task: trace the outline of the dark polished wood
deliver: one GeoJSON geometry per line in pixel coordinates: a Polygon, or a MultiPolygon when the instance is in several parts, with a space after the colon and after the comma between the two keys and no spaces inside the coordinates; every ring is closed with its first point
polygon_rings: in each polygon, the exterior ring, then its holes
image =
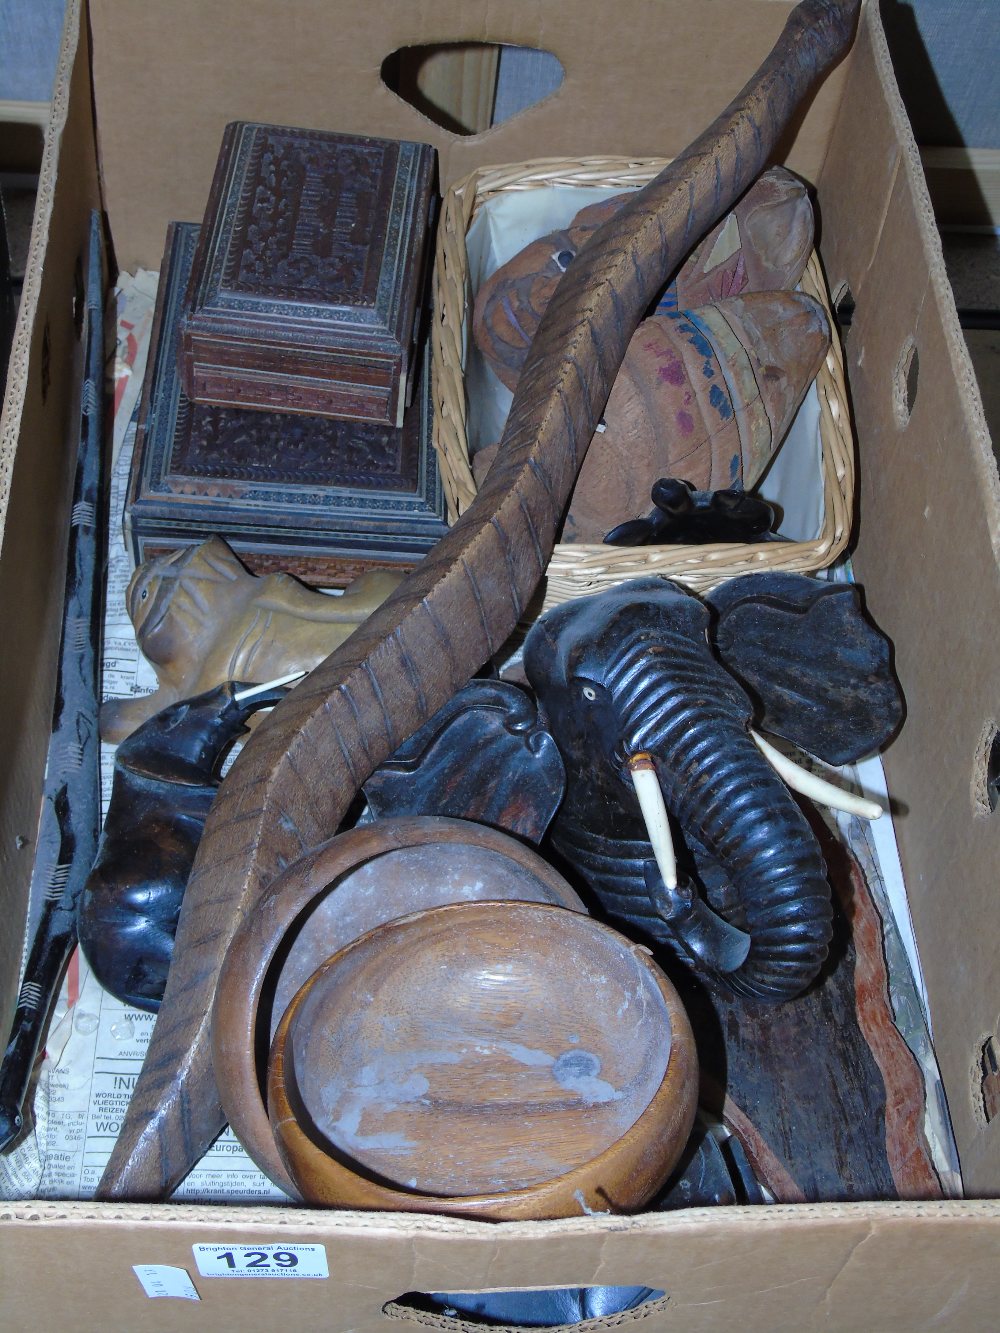
{"type": "Polygon", "coordinates": [[[410,569],[446,531],[444,496],[431,439],[429,355],[421,357],[411,402],[400,429],[390,424],[195,403],[185,394],[178,369],[181,312],[199,229],[193,224],[172,223],[168,230],[126,501],[125,529],[137,565],[155,552],[219,535],[237,544],[259,569],[269,562],[319,585],[343,584],[353,569],[389,563],[410,569]]]}
{"type": "Polygon", "coordinates": [[[364,783],[363,790],[373,815],[442,815],[471,820],[510,832],[538,844],[562,800],[565,787],[565,769],[555,740],[543,726],[533,701],[514,685],[502,681],[474,680],[464,687],[364,783]]]}
{"type": "Polygon", "coordinates": [[[622,523],[604,535],[604,542],[610,545],[626,546],[736,542],[743,544],[771,540],[780,519],[775,509],[768,501],[739,489],[707,491],[696,490],[686,482],[669,477],[658,478],[651,488],[651,499],[655,507],[644,517],[622,523]]]}
{"type": "Polygon", "coordinates": [[[517,623],[546,567],[562,512],[635,327],[654,295],[696,242],[755,180],[821,75],[848,50],[860,0],[804,0],[791,14],[771,54],[721,116],[655,180],[628,200],[579,255],[546,311],[516,390],[499,457],[475,503],[380,610],[278,706],[247,745],[223,785],[207,825],[182,912],[171,975],[142,1072],[98,1192],[104,1199],[154,1199],[167,1195],[219,1133],[224,1117],[211,1064],[210,1011],[220,967],[236,927],[281,869],[336,830],[362,782],[500,647],[517,623]]]}
{"type": "MultiPolygon", "coordinates": [[[[103,563],[107,537],[104,431],[104,338],[105,254],[102,216],[91,212],[85,288],[79,295],[80,333],[76,458],[67,550],[61,630],[51,730],[35,840],[29,900],[37,909],[29,913],[27,957],[0,1069],[0,1150],[13,1141],[23,1129],[23,1111],[35,1062],[58,993],[60,981],[77,940],[77,907],[99,840],[101,812],[98,716],[103,589],[103,563]]],[[[6,929],[19,929],[19,922],[7,920],[6,929]]]]}
{"type": "Polygon", "coordinates": [[[222,779],[219,772],[225,753],[245,730],[249,717],[260,708],[271,707],[287,692],[280,686],[242,698],[246,683],[231,681],[159,710],[119,744],[115,752],[110,801],[97,854],[81,894],[78,910],[78,939],[94,975],[102,987],[127,1005],[154,1012],[158,1009],[166,981],[182,899],[204,824],[222,779]]]}
{"type": "Polygon", "coordinates": [[[415,344],[426,274],[435,154],[428,144],[236,121],[226,127],[187,294],[179,360],[188,396],[195,402],[332,416],[399,426],[413,380],[415,344]]]}
{"type": "Polygon", "coordinates": [[[731,996],[720,986],[702,983],[667,966],[696,1028],[702,1076],[702,1104],[723,1115],[740,1136],[758,1176],[780,1202],[821,1202],[941,1198],[942,1192],[923,1129],[926,1092],[918,1063],[895,1025],[886,965],[882,923],[860,864],[818,818],[813,819],[835,890],[834,934],[826,966],[812,988],[780,1009],[731,996]]]}

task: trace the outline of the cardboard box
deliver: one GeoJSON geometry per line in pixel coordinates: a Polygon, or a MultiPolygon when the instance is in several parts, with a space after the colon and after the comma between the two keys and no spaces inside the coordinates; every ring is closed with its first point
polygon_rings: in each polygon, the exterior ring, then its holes
{"type": "MultiPolygon", "coordinates": [[[[992,1328],[1000,1286],[1000,1193],[1000,1116],[988,1124],[982,1094],[983,1045],[998,1038],[1000,955],[1000,815],[987,815],[984,765],[1000,712],[1000,658],[985,642],[1000,619],[1000,485],[970,364],[960,336],[920,166],[892,76],[877,9],[867,4],[853,53],[812,102],[789,147],[787,163],[818,184],[822,257],[835,300],[849,290],[856,307],[846,347],[859,453],[857,570],[874,615],[893,639],[909,712],[906,727],[885,758],[911,906],[931,1000],[934,1031],[969,1194],[982,1202],[786,1206],[506,1225],[305,1210],[17,1202],[3,1204],[2,1324],[11,1328],[173,1328],[378,1330],[404,1313],[390,1303],[405,1292],[617,1283],[649,1285],[667,1293],[658,1303],[603,1323],[680,1330],[992,1328]],[[256,1283],[198,1277],[192,1243],[322,1243],[330,1279],[256,1283]],[[174,1265],[193,1274],[203,1303],[146,1299],[131,1265],[174,1265]]],[[[4,628],[0,861],[5,931],[0,946],[4,1021],[13,1009],[34,830],[50,719],[60,607],[70,482],[75,282],[92,205],[105,206],[120,268],[158,264],[168,220],[201,217],[223,125],[235,117],[435,141],[444,185],[478,164],[553,154],[672,155],[716,115],[771,46],[791,6],[786,0],[619,0],[612,23],[602,1],[425,0],[408,6],[373,0],[359,25],[353,7],[338,0],[161,0],[140,5],[120,0],[71,1],[0,438],[3,533],[0,608],[4,628]],[[498,41],[553,49],[567,71],[563,87],[546,102],[481,135],[458,139],[431,126],[379,82],[381,60],[399,46],[458,39],[498,41]]],[[[418,1315],[402,1322],[463,1327],[418,1315]]]]}

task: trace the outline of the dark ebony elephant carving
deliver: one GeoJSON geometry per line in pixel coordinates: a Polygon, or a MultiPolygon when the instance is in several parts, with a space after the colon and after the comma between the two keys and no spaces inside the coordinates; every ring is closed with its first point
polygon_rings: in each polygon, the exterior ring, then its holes
{"type": "MultiPolygon", "coordinates": [[[[567,793],[550,832],[553,845],[589,882],[605,908],[724,977],[737,992],[765,999],[788,999],[807,987],[823,963],[830,936],[830,890],[820,849],[795,799],[763,754],[753,724],[792,741],[829,763],[847,763],[879,748],[899,726],[903,703],[890,666],[889,642],[862,616],[858,590],[797,575],[765,574],[733,579],[703,601],[660,577],[636,580],[600,595],[563,603],[532,628],[525,645],[524,668],[567,765],[567,793]],[[640,765],[655,773],[678,847],[676,888],[651,849],[636,793],[634,771],[640,765]]],[[[816,798],[839,803],[820,787],[816,798]]]]}
{"type": "Polygon", "coordinates": [[[163,995],[183,895],[210,807],[221,782],[219,767],[226,751],[245,730],[247,719],[260,708],[274,706],[288,691],[280,686],[257,687],[232,680],[194,697],[167,705],[143,723],[117,747],[109,807],[98,851],[78,904],[78,940],[100,985],[125,1002],[155,1013],[163,995]]]}
{"type": "MultiPolygon", "coordinates": [[[[550,846],[587,882],[607,913],[676,950],[686,960],[723,977],[736,993],[772,1000],[788,999],[806,988],[824,961],[831,930],[830,886],[820,848],[789,787],[872,818],[880,809],[799,769],[753,729],[758,726],[832,764],[850,762],[882,746],[900,724],[903,703],[892,672],[888,640],[863,616],[858,589],[796,574],[769,573],[730,580],[703,600],[664,578],[646,578],[561,605],[532,628],[524,646],[524,667],[543,715],[534,741],[548,730],[558,745],[566,769],[564,796],[549,831],[550,846]]],[[[426,768],[434,785],[473,793],[496,782],[496,769],[487,763],[483,713],[501,708],[499,686],[473,681],[451,704],[447,720],[454,728],[460,711],[462,743],[426,762],[414,753],[407,790],[426,805],[407,805],[409,812],[436,809],[426,774],[416,783],[416,769],[426,768]]],[[[508,753],[506,783],[530,789],[528,756],[508,753]]],[[[519,717],[528,703],[508,684],[503,705],[519,717]]]]}

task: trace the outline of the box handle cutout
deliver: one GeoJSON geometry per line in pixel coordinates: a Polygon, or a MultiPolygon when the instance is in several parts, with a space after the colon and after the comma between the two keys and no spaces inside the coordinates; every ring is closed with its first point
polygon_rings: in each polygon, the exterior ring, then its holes
{"type": "Polygon", "coordinates": [[[995,719],[990,719],[983,728],[980,738],[973,767],[971,794],[974,814],[978,817],[987,817],[995,812],[1000,801],[1000,728],[995,719]]]}
{"type": "Polygon", "coordinates": [[[665,1308],[671,1299],[663,1290],[634,1286],[594,1286],[532,1290],[513,1289],[487,1292],[445,1293],[408,1292],[382,1306],[382,1312],[387,1318],[458,1333],[480,1333],[483,1328],[569,1330],[579,1333],[592,1330],[624,1328],[665,1308]]]}
{"type": "Polygon", "coordinates": [[[1000,1052],[995,1037],[989,1036],[982,1044],[979,1055],[979,1071],[980,1077],[979,1092],[982,1113],[986,1124],[992,1122],[1000,1113],[1000,1052]]]}
{"type": "Polygon", "coordinates": [[[541,49],[479,42],[439,43],[398,48],[383,61],[380,77],[388,89],[433,123],[457,136],[473,136],[547,98],[563,83],[564,69],[553,53],[541,49]]]}
{"type": "Polygon", "coordinates": [[[834,315],[843,339],[852,324],[856,307],[853,293],[848,283],[844,281],[838,285],[832,297],[832,306],[834,315]]]}
{"type": "Polygon", "coordinates": [[[913,337],[908,337],[901,350],[893,380],[893,406],[897,424],[902,430],[908,424],[914,408],[917,396],[919,373],[919,356],[913,337]]]}

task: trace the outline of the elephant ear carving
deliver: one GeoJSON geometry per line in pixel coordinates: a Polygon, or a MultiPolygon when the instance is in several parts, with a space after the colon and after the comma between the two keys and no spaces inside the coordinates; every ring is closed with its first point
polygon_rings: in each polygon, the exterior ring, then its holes
{"type": "Polygon", "coordinates": [[[705,597],[718,615],[712,637],[721,662],[744,684],[760,711],[759,725],[832,764],[852,762],[882,746],[899,727],[903,714],[903,699],[891,667],[891,647],[887,638],[865,617],[858,588],[788,573],[771,573],[733,578],[705,597]]]}
{"type": "Polygon", "coordinates": [[[562,799],[565,787],[565,768],[555,742],[540,720],[534,703],[525,692],[510,683],[478,679],[469,682],[365,781],[363,791],[374,816],[435,815],[468,819],[507,831],[538,844],[562,799]]]}

